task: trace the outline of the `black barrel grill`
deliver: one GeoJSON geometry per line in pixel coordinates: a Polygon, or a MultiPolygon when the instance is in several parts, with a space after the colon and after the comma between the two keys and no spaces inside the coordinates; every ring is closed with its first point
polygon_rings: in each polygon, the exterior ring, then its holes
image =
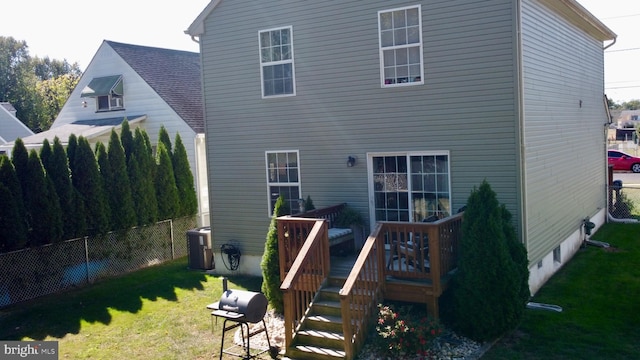
{"type": "Polygon", "coordinates": [[[266,313],[268,305],[268,301],[263,293],[239,290],[230,290],[227,286],[227,279],[223,277],[223,292],[219,301],[207,306],[208,309],[212,310],[211,317],[224,318],[220,352],[220,360],[224,354],[241,357],[244,359],[249,359],[254,358],[268,351],[273,352],[270,342],[264,317],[266,313]],[[224,347],[224,340],[227,331],[238,327],[242,328],[241,329],[243,345],[242,346],[244,351],[240,353],[232,351],[238,346],[232,346],[226,349],[224,347]],[[253,354],[250,351],[250,338],[264,331],[269,348],[253,354]],[[249,323],[253,324],[262,322],[263,328],[250,332],[249,323]]]}

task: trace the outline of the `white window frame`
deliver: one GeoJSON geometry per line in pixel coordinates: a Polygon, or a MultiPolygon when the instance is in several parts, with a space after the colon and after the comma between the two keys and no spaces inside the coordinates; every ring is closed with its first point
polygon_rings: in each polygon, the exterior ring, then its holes
{"type": "Polygon", "coordinates": [[[380,79],[382,88],[398,87],[418,85],[424,84],[424,62],[422,32],[422,16],[421,5],[410,6],[378,11],[379,58],[380,62],[380,79]],[[400,25],[396,28],[393,13],[405,12],[405,21],[407,10],[417,9],[418,15],[416,25],[415,23],[400,25]],[[387,14],[391,14],[391,29],[383,24],[382,17],[387,14]],[[393,52],[393,64],[386,64],[385,53],[393,52]],[[396,32],[399,36],[403,30],[406,37],[406,44],[401,41],[396,45],[397,40],[403,38],[394,36],[396,32]],[[394,72],[393,82],[387,81],[386,70],[394,72]],[[419,69],[417,69],[418,63],[410,63],[411,56],[412,51],[414,60],[419,55],[419,69]],[[409,43],[410,33],[413,34],[414,40],[409,43]],[[415,70],[419,70],[419,78],[415,75],[415,70]],[[405,69],[407,73],[407,77],[400,76],[404,74],[405,69]],[[402,55],[406,50],[406,60],[402,55]],[[401,75],[396,74],[398,70],[402,71],[401,75]],[[414,33],[417,26],[418,34],[414,33]],[[387,44],[390,40],[394,44],[387,44]],[[399,79],[405,79],[406,81],[399,81],[399,79]],[[397,64],[398,60],[402,63],[397,64]],[[410,73],[412,67],[414,70],[410,73]],[[417,35],[418,39],[414,39],[417,35]],[[415,53],[417,49],[418,54],[415,53]]]}
{"type": "Polygon", "coordinates": [[[289,26],[260,30],[258,33],[258,45],[260,66],[261,88],[261,95],[263,99],[275,98],[292,96],[296,96],[295,66],[294,58],[293,37],[293,26],[289,26]],[[271,60],[266,60],[263,56],[263,47],[261,35],[264,33],[271,33],[275,31],[280,31],[285,29],[289,30],[289,37],[290,57],[284,60],[280,59],[275,61],[271,60]],[[265,68],[282,65],[286,65],[290,63],[291,69],[291,78],[292,86],[291,93],[265,95],[265,68]]]}
{"type": "Polygon", "coordinates": [[[124,109],[124,96],[115,96],[112,94],[107,95],[96,96],[96,112],[104,112],[111,111],[120,110],[124,109]],[[108,105],[110,106],[104,108],[100,108],[100,98],[108,98],[108,105]]]}
{"type": "Polygon", "coordinates": [[[297,187],[298,194],[298,198],[294,199],[288,199],[292,214],[293,213],[297,213],[299,208],[299,202],[302,192],[301,188],[300,157],[299,150],[278,150],[274,151],[265,151],[266,184],[267,192],[268,216],[271,217],[273,212],[273,206],[275,202],[275,198],[272,202],[273,195],[271,189],[273,187],[289,187],[293,188],[297,187]],[[297,181],[271,181],[275,177],[273,172],[278,169],[283,170],[281,169],[290,170],[288,161],[283,168],[269,162],[269,158],[271,154],[290,156],[288,154],[295,154],[296,158],[297,172],[297,181]]]}
{"type": "Polygon", "coordinates": [[[451,158],[449,150],[441,150],[439,151],[420,151],[398,152],[383,152],[367,153],[367,163],[369,198],[369,204],[371,224],[371,231],[377,221],[376,214],[375,192],[374,185],[374,166],[373,159],[379,157],[406,157],[407,163],[407,188],[409,209],[408,218],[410,222],[414,221],[414,211],[412,192],[418,192],[414,186],[412,177],[411,160],[412,156],[447,156],[447,170],[446,168],[447,178],[446,186],[449,202],[449,207],[448,212],[450,216],[454,213],[454,209],[452,201],[451,180],[451,158]]]}

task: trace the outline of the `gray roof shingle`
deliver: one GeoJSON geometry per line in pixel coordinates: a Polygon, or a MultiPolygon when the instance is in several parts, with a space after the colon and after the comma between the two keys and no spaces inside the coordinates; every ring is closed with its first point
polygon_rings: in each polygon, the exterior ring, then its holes
{"type": "Polygon", "coordinates": [[[202,101],[202,94],[200,68],[200,53],[127,44],[104,40],[108,45],[141,76],[196,133],[204,133],[204,121],[202,101]]]}

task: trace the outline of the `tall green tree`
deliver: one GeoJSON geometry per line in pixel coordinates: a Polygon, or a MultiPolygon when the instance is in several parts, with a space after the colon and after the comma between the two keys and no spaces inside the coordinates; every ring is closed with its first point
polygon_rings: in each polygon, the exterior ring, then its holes
{"type": "Polygon", "coordinates": [[[48,140],[49,139],[44,139],[43,142],[41,149],[40,147],[40,152],[39,156],[42,163],[45,168],[46,169],[47,169],[49,164],[48,163],[52,154],[52,150],[51,145],[48,140]]]}
{"type": "Polygon", "coordinates": [[[126,162],[125,153],[117,133],[112,129],[109,142],[108,153],[108,166],[110,167],[109,176],[107,180],[106,186],[111,212],[111,221],[114,229],[117,230],[129,229],[137,224],[137,218],[134,209],[134,205],[126,162]]]}
{"type": "Polygon", "coordinates": [[[20,183],[17,176],[12,161],[5,155],[0,155],[0,184],[4,186],[9,193],[3,195],[3,200],[0,204],[4,204],[1,213],[6,211],[3,218],[6,224],[0,225],[0,230],[5,236],[4,245],[0,244],[0,247],[4,246],[4,251],[9,251],[22,249],[27,242],[27,229],[26,212],[20,183]]]}
{"type": "Polygon", "coordinates": [[[137,127],[134,137],[134,148],[133,155],[129,161],[128,168],[132,186],[132,193],[134,197],[134,202],[139,225],[151,224],[158,220],[158,205],[156,197],[155,184],[155,161],[153,157],[152,151],[147,145],[145,137],[146,132],[137,127]]]}
{"type": "Polygon", "coordinates": [[[518,241],[513,227],[510,223],[511,217],[504,206],[499,205],[496,194],[487,182],[483,181],[479,188],[474,188],[468,199],[462,225],[461,255],[458,264],[458,269],[453,280],[453,307],[455,327],[460,334],[479,341],[491,340],[512,329],[520,322],[528,297],[528,285],[524,280],[525,272],[528,278],[526,250],[517,248],[518,241]]]}
{"type": "Polygon", "coordinates": [[[98,234],[107,232],[110,226],[109,221],[109,209],[102,180],[96,159],[86,138],[81,135],[78,139],[78,144],[74,154],[74,163],[72,175],[72,182],[74,186],[78,191],[85,205],[85,216],[87,227],[88,234],[98,234]]]}
{"type": "Polygon", "coordinates": [[[62,225],[61,210],[58,197],[55,191],[52,180],[46,174],[36,150],[32,149],[29,153],[27,168],[26,186],[29,190],[26,197],[27,210],[30,220],[31,228],[29,234],[30,246],[36,246],[56,242],[62,240],[62,225]]]}
{"type": "Polygon", "coordinates": [[[130,159],[134,150],[134,143],[133,134],[130,128],[129,121],[125,118],[121,124],[120,141],[124,150],[127,161],[130,159]]]}
{"type": "Polygon", "coordinates": [[[171,156],[168,151],[163,142],[159,142],[157,149],[157,167],[155,181],[156,187],[156,197],[158,204],[158,215],[159,221],[176,217],[179,209],[179,205],[178,193],[175,181],[171,156]]]}
{"type": "Polygon", "coordinates": [[[72,178],[73,176],[74,169],[75,163],[75,152],[77,148],[78,144],[78,139],[76,135],[75,134],[71,134],[68,139],[68,142],[66,152],[68,160],[69,167],[72,178]]]}
{"type": "Polygon", "coordinates": [[[63,74],[53,78],[37,81],[35,89],[35,103],[34,108],[37,118],[30,121],[31,125],[43,130],[49,129],[66,102],[79,80],[79,76],[75,76],[71,74],[63,74]]]}
{"type": "Polygon", "coordinates": [[[36,77],[41,80],[49,80],[68,75],[77,79],[83,74],[78,63],[71,64],[65,60],[50,59],[49,57],[40,58],[36,56],[35,58],[32,58],[32,64],[36,77]]]}
{"type": "Polygon", "coordinates": [[[270,305],[276,312],[282,314],[284,307],[283,293],[280,289],[281,281],[280,275],[278,243],[277,224],[277,217],[290,214],[291,210],[287,202],[281,194],[275,203],[272,217],[266,237],[265,248],[261,262],[261,268],[263,277],[262,290],[270,305]]]}
{"type": "Polygon", "coordinates": [[[176,134],[175,141],[175,146],[173,156],[173,167],[180,204],[178,216],[184,216],[195,215],[198,210],[198,202],[192,172],[190,167],[186,150],[179,134],[176,134]]]}
{"type": "Polygon", "coordinates": [[[17,40],[12,37],[8,37],[0,36],[0,101],[9,101],[16,109],[18,118],[23,119],[26,125],[34,130],[28,120],[34,117],[33,105],[35,101],[34,91],[37,81],[33,66],[26,42],[17,40]]]}
{"type": "MultiPolygon", "coordinates": [[[[71,181],[70,172],[67,155],[59,138],[56,136],[53,141],[52,149],[47,161],[43,161],[44,168],[53,182],[60,204],[62,210],[63,230],[63,237],[66,239],[71,239],[84,234],[85,229],[76,220],[84,217],[84,213],[77,213],[73,187],[71,181]]],[[[41,151],[41,157],[45,153],[41,151]]]]}
{"type": "Polygon", "coordinates": [[[20,80],[29,69],[29,62],[30,58],[29,54],[28,47],[25,41],[19,41],[11,37],[0,36],[0,100],[5,101],[9,101],[17,96],[16,91],[19,87],[20,80]]]}
{"type": "Polygon", "coordinates": [[[29,189],[24,187],[27,182],[27,169],[28,159],[29,155],[25,145],[21,138],[15,140],[11,158],[14,167],[16,172],[17,177],[22,187],[22,192],[23,200],[26,196],[26,193],[29,189]]]}
{"type": "Polygon", "coordinates": [[[163,143],[169,154],[173,153],[171,140],[169,135],[165,127],[162,125],[159,131],[159,143],[163,143]]]}
{"type": "Polygon", "coordinates": [[[4,184],[0,183],[0,203],[3,204],[3,209],[0,213],[0,253],[8,252],[21,249],[24,245],[25,241],[24,240],[25,231],[20,226],[22,219],[18,213],[15,198],[9,189],[4,184]]]}
{"type": "Polygon", "coordinates": [[[38,132],[48,129],[53,120],[72,91],[81,75],[81,71],[77,63],[70,64],[65,60],[52,60],[47,57],[42,59],[37,57],[33,58],[29,55],[28,47],[26,42],[17,40],[12,37],[0,36],[0,101],[9,101],[16,109],[18,118],[22,119],[31,130],[38,132]]]}

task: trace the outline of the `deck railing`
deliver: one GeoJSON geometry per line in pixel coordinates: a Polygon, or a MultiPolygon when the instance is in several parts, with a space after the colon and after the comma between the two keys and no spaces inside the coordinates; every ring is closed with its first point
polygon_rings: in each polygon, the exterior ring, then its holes
{"type": "MultiPolygon", "coordinates": [[[[313,220],[297,218],[280,218],[278,222],[278,232],[284,235],[279,239],[286,238],[296,240],[301,237],[302,244],[298,251],[294,251],[289,254],[293,256],[293,262],[282,278],[284,279],[280,288],[283,292],[284,296],[285,346],[288,347],[292,344],[293,336],[305,315],[310,307],[311,303],[329,274],[330,266],[328,236],[328,223],[324,220],[313,220]],[[309,235],[302,238],[302,234],[309,235]],[[312,227],[308,228],[311,223],[312,227]]],[[[281,255],[281,270],[283,260],[281,255]]]]}
{"type": "Polygon", "coordinates": [[[462,213],[433,222],[422,223],[381,222],[382,226],[378,236],[383,243],[387,251],[384,268],[384,275],[404,279],[422,280],[431,282],[435,292],[439,294],[442,289],[441,279],[443,275],[449,274],[457,265],[461,232],[462,213]]]}
{"type": "Polygon", "coordinates": [[[373,232],[366,241],[344,285],[340,291],[341,310],[346,358],[352,360],[363,346],[378,304],[381,300],[383,287],[383,276],[382,267],[384,255],[384,244],[378,235],[382,224],[378,224],[373,232]]]}

